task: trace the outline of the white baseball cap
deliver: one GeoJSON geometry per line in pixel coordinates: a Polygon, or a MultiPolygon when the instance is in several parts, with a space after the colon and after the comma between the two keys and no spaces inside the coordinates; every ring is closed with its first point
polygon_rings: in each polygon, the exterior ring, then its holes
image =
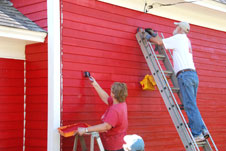
{"type": "Polygon", "coordinates": [[[190,27],[189,23],[185,22],[174,22],[174,24],[179,26],[180,27],[187,33],[190,31],[190,27]]]}
{"type": "Polygon", "coordinates": [[[135,134],[131,135],[128,135],[124,136],[124,141],[127,143],[125,144],[128,149],[132,151],[143,151],[144,149],[144,143],[143,139],[139,136],[135,134]]]}

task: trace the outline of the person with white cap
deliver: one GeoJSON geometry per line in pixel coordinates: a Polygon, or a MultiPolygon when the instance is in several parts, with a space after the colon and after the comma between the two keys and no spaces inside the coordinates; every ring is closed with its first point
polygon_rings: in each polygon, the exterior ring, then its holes
{"type": "Polygon", "coordinates": [[[143,139],[139,136],[135,134],[131,135],[128,135],[124,136],[124,140],[126,144],[123,144],[123,147],[124,151],[144,151],[144,143],[143,139]]]}
{"type": "Polygon", "coordinates": [[[196,142],[203,141],[207,138],[209,137],[209,133],[205,126],[204,125],[200,112],[197,106],[196,100],[199,81],[193,59],[191,43],[187,35],[190,30],[190,26],[189,23],[185,22],[175,22],[176,27],[173,32],[173,36],[168,38],[163,39],[158,36],[154,31],[150,30],[146,34],[146,39],[158,45],[164,46],[166,50],[167,49],[172,49],[173,51],[173,57],[174,69],[176,76],[178,80],[180,91],[182,95],[183,104],[189,120],[189,125],[191,129],[191,131],[196,141],[196,142]]]}

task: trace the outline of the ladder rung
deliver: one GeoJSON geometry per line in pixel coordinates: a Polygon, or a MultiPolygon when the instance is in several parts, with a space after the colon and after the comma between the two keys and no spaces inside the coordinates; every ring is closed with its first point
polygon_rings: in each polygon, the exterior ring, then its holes
{"type": "Polygon", "coordinates": [[[174,73],[171,71],[165,70],[164,73],[166,76],[170,76],[174,73]]]}
{"type": "Polygon", "coordinates": [[[160,60],[164,60],[165,58],[165,56],[160,54],[156,54],[157,58],[160,60]]]}
{"type": "Polygon", "coordinates": [[[175,92],[179,92],[179,88],[173,87],[171,87],[172,91],[175,92]]]}
{"type": "Polygon", "coordinates": [[[197,142],[196,142],[199,147],[202,147],[206,145],[207,143],[206,139],[205,141],[197,142]]]}

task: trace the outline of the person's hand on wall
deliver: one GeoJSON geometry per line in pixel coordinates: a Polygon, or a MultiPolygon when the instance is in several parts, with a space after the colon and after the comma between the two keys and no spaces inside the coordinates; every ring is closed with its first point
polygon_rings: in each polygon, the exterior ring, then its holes
{"type": "Polygon", "coordinates": [[[91,83],[93,86],[97,86],[98,84],[95,79],[94,77],[90,76],[89,78],[91,82],[91,83]]]}
{"type": "Polygon", "coordinates": [[[96,82],[95,78],[91,76],[90,75],[89,79],[91,83],[96,82]]]}

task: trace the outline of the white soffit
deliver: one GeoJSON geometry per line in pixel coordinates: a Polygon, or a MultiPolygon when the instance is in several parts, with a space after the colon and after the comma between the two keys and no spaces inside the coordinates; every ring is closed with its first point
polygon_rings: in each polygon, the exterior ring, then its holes
{"type": "MultiPolygon", "coordinates": [[[[150,9],[148,13],[159,16],[171,19],[182,21],[186,21],[192,24],[217,30],[224,31],[226,31],[226,16],[226,5],[210,0],[197,0],[197,2],[193,3],[189,3],[181,4],[170,6],[165,6],[159,7],[158,5],[154,5],[154,8],[150,9]]],[[[148,5],[150,5],[156,2],[164,4],[171,4],[173,3],[190,1],[192,0],[137,0],[98,0],[111,4],[120,6],[139,11],[144,12],[145,1],[146,1],[148,5]]]]}
{"type": "MultiPolygon", "coordinates": [[[[193,3],[199,5],[200,5],[200,6],[209,8],[215,10],[220,11],[226,13],[226,4],[225,4],[211,0],[196,0],[198,1],[193,3]]],[[[190,2],[195,0],[185,0],[183,1],[190,2]]]]}

